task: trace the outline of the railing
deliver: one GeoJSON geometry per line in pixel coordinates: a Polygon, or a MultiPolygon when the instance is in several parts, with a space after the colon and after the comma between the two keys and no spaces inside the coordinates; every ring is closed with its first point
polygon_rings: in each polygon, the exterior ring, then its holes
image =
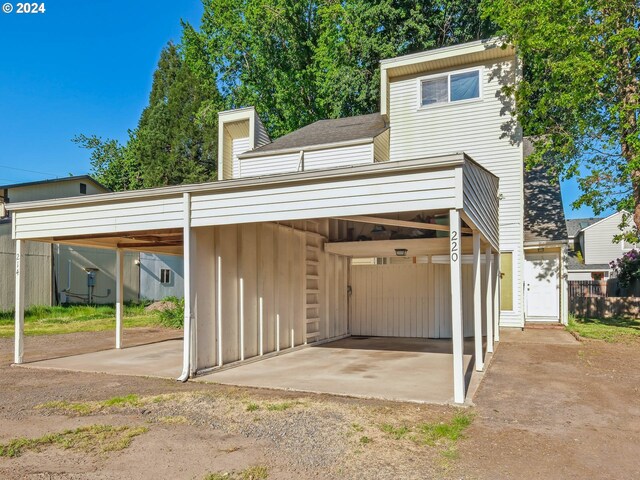
{"type": "Polygon", "coordinates": [[[605,280],[600,281],[594,280],[572,280],[568,282],[569,284],[569,298],[572,299],[579,297],[607,297],[607,281],[605,280]]]}

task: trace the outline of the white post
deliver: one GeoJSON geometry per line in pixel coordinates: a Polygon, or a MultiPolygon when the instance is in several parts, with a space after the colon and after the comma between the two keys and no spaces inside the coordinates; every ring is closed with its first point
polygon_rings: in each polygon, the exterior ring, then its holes
{"type": "Polygon", "coordinates": [[[223,344],[222,339],[223,332],[222,331],[222,286],[221,288],[222,280],[222,261],[221,256],[218,255],[217,260],[216,287],[216,308],[217,312],[216,316],[217,323],[218,355],[218,365],[219,367],[223,366],[223,352],[222,348],[223,344]]]}
{"type": "Polygon", "coordinates": [[[276,351],[279,352],[280,350],[280,315],[276,313],[276,351]]]}
{"type": "Polygon", "coordinates": [[[491,251],[491,247],[487,246],[485,254],[485,277],[486,281],[485,304],[486,312],[485,316],[486,322],[486,330],[487,344],[486,349],[487,353],[493,353],[494,349],[493,340],[493,313],[492,305],[493,301],[492,284],[492,277],[493,279],[492,271],[493,257],[491,251]]]}
{"type": "Polygon", "coordinates": [[[475,352],[475,367],[476,371],[482,371],[484,367],[482,342],[483,344],[482,325],[481,285],[481,268],[480,245],[480,232],[473,229],[473,305],[475,352]]]}
{"type": "Polygon", "coordinates": [[[452,209],[449,214],[450,220],[450,272],[451,289],[452,339],[453,369],[454,402],[461,404],[465,402],[465,392],[464,351],[463,322],[461,279],[461,241],[460,232],[461,224],[459,210],[452,209]]]}
{"type": "Polygon", "coordinates": [[[263,339],[264,331],[264,327],[263,314],[264,310],[263,305],[263,299],[261,296],[259,299],[259,355],[262,356],[264,352],[264,343],[263,339]]]}
{"type": "Polygon", "coordinates": [[[500,265],[500,257],[499,253],[495,254],[493,282],[494,304],[493,314],[494,320],[494,341],[499,343],[500,339],[500,335],[499,324],[501,305],[500,304],[500,280],[501,276],[500,265]]]}
{"type": "Polygon", "coordinates": [[[15,342],[14,363],[19,364],[23,363],[24,342],[24,301],[25,279],[25,264],[24,260],[25,240],[17,240],[15,258],[16,263],[15,270],[15,342]]]}
{"type": "Polygon", "coordinates": [[[239,283],[239,329],[240,351],[240,361],[244,361],[244,299],[244,285],[243,278],[240,278],[239,283]]]}
{"type": "Polygon", "coordinates": [[[124,257],[122,249],[116,249],[116,273],[115,277],[116,283],[116,349],[122,349],[122,324],[123,318],[124,286],[123,277],[124,279],[124,257]]]}
{"type": "Polygon", "coordinates": [[[191,331],[192,327],[191,323],[192,311],[191,277],[192,257],[192,244],[191,217],[190,213],[191,205],[190,193],[183,193],[183,216],[184,220],[183,227],[183,277],[184,299],[184,316],[183,339],[183,370],[181,375],[178,380],[185,381],[190,377],[191,369],[191,351],[192,335],[191,331]]]}

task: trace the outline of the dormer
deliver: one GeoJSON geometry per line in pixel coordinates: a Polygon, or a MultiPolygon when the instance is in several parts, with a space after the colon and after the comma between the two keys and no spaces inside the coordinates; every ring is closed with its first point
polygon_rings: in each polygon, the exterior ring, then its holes
{"type": "Polygon", "coordinates": [[[270,143],[270,138],[254,107],[249,107],[219,112],[218,159],[218,180],[225,180],[242,177],[241,167],[238,158],[240,154],[270,143]]]}
{"type": "Polygon", "coordinates": [[[393,161],[418,158],[426,154],[433,155],[446,154],[463,151],[482,163],[483,154],[479,151],[491,143],[492,148],[505,149],[520,143],[521,138],[518,126],[511,114],[515,100],[503,93],[503,86],[514,84],[520,71],[513,46],[504,46],[500,38],[492,38],[408,55],[381,61],[381,113],[388,116],[391,130],[390,156],[393,161]]]}

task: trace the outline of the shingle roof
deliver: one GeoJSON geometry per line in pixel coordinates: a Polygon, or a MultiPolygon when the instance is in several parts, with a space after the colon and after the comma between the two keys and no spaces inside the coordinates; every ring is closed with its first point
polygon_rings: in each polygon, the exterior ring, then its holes
{"type": "Polygon", "coordinates": [[[281,137],[270,143],[240,155],[239,157],[250,156],[259,153],[269,153],[282,150],[297,149],[303,149],[311,146],[360,140],[372,139],[383,132],[389,127],[386,116],[377,113],[365,115],[335,119],[320,120],[281,137]]]}
{"type": "MultiPolygon", "coordinates": [[[[524,172],[524,201],[525,205],[524,214],[524,242],[551,242],[564,241],[568,239],[560,187],[559,182],[552,182],[544,167],[537,167],[524,172]]],[[[529,140],[524,138],[524,155],[525,159],[532,151],[532,146],[529,140]]]]}
{"type": "Polygon", "coordinates": [[[582,260],[577,256],[577,252],[573,251],[569,251],[567,258],[567,269],[570,270],[600,271],[605,270],[609,270],[610,268],[608,264],[584,264],[582,260]]]}
{"type": "Polygon", "coordinates": [[[569,237],[572,238],[576,236],[581,230],[603,219],[592,217],[590,218],[567,219],[566,224],[569,237]]]}

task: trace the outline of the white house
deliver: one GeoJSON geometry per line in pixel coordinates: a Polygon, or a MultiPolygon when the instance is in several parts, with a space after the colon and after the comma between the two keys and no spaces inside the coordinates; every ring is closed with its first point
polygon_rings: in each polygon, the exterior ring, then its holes
{"type": "MultiPolygon", "coordinates": [[[[612,272],[609,262],[621,257],[625,253],[637,247],[635,244],[631,244],[623,240],[619,242],[614,241],[616,235],[620,234],[626,212],[621,211],[602,218],[587,218],[571,219],[566,221],[569,235],[570,249],[568,263],[568,280],[602,280],[610,277],[612,272]]],[[[632,229],[631,224],[623,230],[632,229]]]]}
{"type": "MultiPolygon", "coordinates": [[[[523,171],[524,142],[519,127],[510,114],[514,100],[504,95],[501,87],[517,80],[520,66],[512,47],[501,48],[501,40],[491,39],[381,61],[381,100],[380,113],[318,122],[271,142],[254,108],[219,113],[219,182],[93,196],[89,198],[10,204],[18,250],[16,274],[16,363],[22,362],[22,311],[25,275],[21,268],[21,252],[33,241],[116,249],[121,279],[124,251],[184,255],[185,328],[182,381],[194,375],[354,335],[406,338],[451,338],[452,400],[463,403],[466,391],[463,337],[473,337],[475,370],[483,371],[485,353],[492,352],[501,327],[524,327],[525,320],[566,321],[563,270],[566,235],[558,187],[523,171]],[[554,308],[526,309],[528,293],[536,304],[542,298],[554,308]],[[538,202],[541,191],[556,202],[538,202]]],[[[115,344],[121,345],[121,306],[115,344]]],[[[121,280],[117,289],[119,306],[123,297],[121,280]]]]}
{"type": "MultiPolygon", "coordinates": [[[[25,299],[25,306],[38,305],[42,306],[63,303],[89,303],[106,304],[115,302],[116,281],[115,276],[115,254],[112,250],[55,243],[30,242],[25,253],[25,263],[30,281],[25,299]]],[[[12,276],[15,266],[15,243],[12,237],[12,226],[11,217],[5,213],[7,204],[22,202],[87,196],[111,192],[89,175],[83,175],[0,186],[0,266],[3,280],[0,290],[0,311],[13,309],[15,299],[14,282],[5,280],[12,276]]],[[[126,300],[137,301],[141,299],[157,300],[169,296],[182,296],[182,263],[173,257],[127,252],[124,264],[124,291],[126,300]]]]}

